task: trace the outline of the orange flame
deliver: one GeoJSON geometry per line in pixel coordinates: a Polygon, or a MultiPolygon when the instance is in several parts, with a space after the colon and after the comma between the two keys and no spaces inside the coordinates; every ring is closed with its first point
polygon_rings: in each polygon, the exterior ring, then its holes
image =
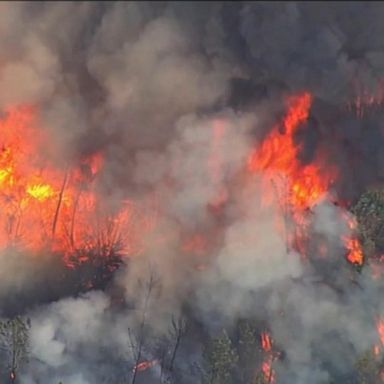
{"type": "Polygon", "coordinates": [[[254,149],[248,159],[248,170],[252,173],[261,173],[262,205],[269,205],[276,199],[281,207],[284,207],[284,216],[289,215],[296,225],[292,233],[288,233],[286,223],[282,223],[281,217],[277,218],[279,228],[285,232],[288,243],[305,256],[305,240],[307,235],[308,217],[308,208],[312,207],[328,190],[336,174],[336,170],[329,166],[326,171],[321,168],[317,160],[310,164],[302,164],[299,159],[300,146],[295,140],[295,136],[301,124],[307,121],[312,101],[312,96],[306,92],[287,98],[287,110],[280,123],[276,124],[269,135],[264,139],[259,147],[254,149]],[[283,190],[277,190],[278,186],[280,189],[283,180],[283,190]]]}
{"type": "MultiPolygon", "coordinates": [[[[96,190],[95,181],[103,166],[102,154],[97,153],[82,159],[76,164],[62,168],[57,166],[50,158],[49,151],[53,151],[51,141],[44,130],[36,125],[37,112],[30,106],[8,108],[0,123],[0,248],[15,246],[32,251],[39,251],[47,247],[64,255],[64,259],[69,267],[68,255],[97,248],[103,254],[109,254],[121,236],[120,226],[129,224],[133,216],[132,205],[126,204],[120,211],[110,214],[104,208],[96,190]]],[[[123,245],[132,250],[132,243],[123,245]]]]}
{"type": "MultiPolygon", "coordinates": [[[[333,167],[329,167],[326,171],[321,168],[316,161],[310,164],[301,164],[299,158],[300,146],[295,142],[294,137],[298,129],[308,118],[313,97],[308,92],[304,93],[288,98],[287,102],[288,108],[280,124],[277,124],[261,144],[261,146],[253,151],[248,159],[248,168],[250,172],[262,172],[263,203],[270,203],[274,194],[271,188],[279,184],[279,175],[283,176],[286,182],[284,193],[277,197],[280,204],[286,205],[291,217],[296,225],[293,233],[287,234],[289,242],[303,255],[305,251],[305,244],[307,221],[306,208],[313,206],[319,198],[327,192],[337,172],[333,167]]],[[[351,264],[363,265],[363,251],[359,241],[353,233],[351,236],[346,236],[342,239],[347,250],[347,259],[351,264]]],[[[353,219],[346,217],[347,223],[351,231],[355,232],[357,225],[353,219]]]]}
{"type": "Polygon", "coordinates": [[[275,381],[275,373],[272,367],[273,360],[272,347],[272,339],[269,333],[267,332],[261,332],[260,336],[262,349],[267,355],[261,365],[261,371],[263,375],[264,379],[267,383],[274,383],[275,381]]]}
{"type": "Polygon", "coordinates": [[[320,196],[326,192],[335,173],[322,174],[318,166],[314,164],[301,164],[298,159],[300,148],[298,144],[294,142],[294,135],[301,124],[305,122],[308,118],[313,96],[306,92],[297,96],[290,97],[287,102],[288,106],[288,110],[280,124],[276,125],[260,146],[253,151],[248,159],[248,169],[252,172],[256,172],[263,171],[264,180],[269,182],[270,179],[275,180],[275,175],[280,173],[286,177],[287,181],[289,203],[294,207],[299,208],[304,208],[312,205],[320,196]],[[281,125],[283,132],[278,129],[281,125]]]}
{"type": "Polygon", "coordinates": [[[270,356],[262,363],[262,365],[261,369],[266,383],[275,383],[276,379],[275,378],[275,373],[272,367],[273,358],[274,357],[270,356]]]}
{"type": "MultiPolygon", "coordinates": [[[[363,250],[360,242],[358,238],[354,237],[354,233],[352,235],[343,237],[344,245],[347,250],[347,254],[346,258],[350,263],[358,265],[362,265],[364,261],[363,250]]],[[[354,232],[357,229],[357,224],[356,220],[352,217],[348,215],[344,215],[347,224],[350,230],[354,232]]]]}
{"type": "Polygon", "coordinates": [[[271,351],[272,345],[271,337],[270,337],[269,333],[265,332],[262,332],[260,336],[261,338],[261,345],[263,350],[267,352],[270,351],[271,351]]]}
{"type": "Polygon", "coordinates": [[[348,238],[346,238],[345,243],[345,245],[348,251],[347,258],[348,261],[353,264],[362,265],[363,263],[363,254],[362,250],[361,245],[358,239],[348,238]]]}

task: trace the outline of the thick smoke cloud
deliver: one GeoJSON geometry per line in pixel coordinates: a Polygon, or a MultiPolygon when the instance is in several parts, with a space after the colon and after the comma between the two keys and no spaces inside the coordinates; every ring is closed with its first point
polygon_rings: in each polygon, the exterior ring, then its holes
{"type": "MultiPolygon", "coordinates": [[[[355,357],[377,341],[371,318],[381,312],[379,301],[381,289],[362,273],[357,284],[350,284],[356,277],[344,261],[340,237],[348,231],[340,219],[340,210],[325,198],[313,210],[313,243],[321,236],[329,245],[327,262],[314,252],[312,263],[286,248],[286,239],[276,230],[275,219],[283,215],[277,202],[267,210],[261,209],[260,179],[249,182],[243,175],[248,153],[261,140],[283,112],[283,95],[308,89],[315,97],[307,129],[297,139],[302,145],[302,162],[311,162],[317,153],[326,150],[325,166],[336,166],[342,171],[334,189],[345,199],[354,199],[363,188],[381,180],[383,170],[381,112],[374,109],[367,119],[358,118],[350,106],[358,95],[378,94],[384,66],[384,51],[382,45],[384,7],[379,3],[219,3],[131,2],[97,3],[86,2],[38,3],[0,3],[0,108],[26,103],[37,107],[41,126],[52,137],[53,160],[63,167],[83,156],[101,151],[106,161],[98,184],[101,192],[114,209],[127,197],[136,205],[156,197],[156,227],[142,235],[144,251],[119,270],[107,292],[92,291],[82,296],[66,298],[27,310],[31,321],[30,362],[19,375],[22,383],[102,384],[129,379],[135,362],[130,335],[139,333],[148,276],[152,271],[156,281],[147,316],[147,339],[142,358],[155,358],[156,341],[167,334],[171,316],[180,314],[186,305],[203,324],[204,331],[215,335],[224,325],[231,327],[239,317],[251,315],[268,325],[275,340],[287,356],[275,365],[283,384],[323,383],[331,373],[347,379],[355,357]],[[184,244],[191,235],[210,237],[201,257],[192,256],[184,244]],[[114,293],[123,298],[124,304],[114,302],[114,293]]],[[[0,298],[25,290],[33,293],[54,267],[50,259],[34,274],[29,255],[14,255],[1,253],[0,298]]],[[[177,367],[190,372],[183,377],[186,383],[196,383],[199,377],[181,357],[177,367]]],[[[141,375],[137,382],[159,383],[158,366],[141,375]]],[[[198,342],[179,352],[199,362],[201,351],[198,342]]]]}

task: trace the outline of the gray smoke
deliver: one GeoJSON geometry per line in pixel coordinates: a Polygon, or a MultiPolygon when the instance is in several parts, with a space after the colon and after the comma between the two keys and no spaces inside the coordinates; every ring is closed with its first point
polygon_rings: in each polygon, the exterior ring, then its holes
{"type": "MultiPolygon", "coordinates": [[[[106,161],[97,187],[114,210],[126,198],[139,207],[156,200],[156,226],[142,235],[143,253],[127,260],[106,292],[94,291],[28,309],[31,320],[30,362],[24,366],[19,378],[23,384],[98,384],[130,380],[135,359],[133,344],[138,342],[142,312],[147,308],[143,359],[156,359],[159,341],[167,335],[171,317],[180,315],[186,305],[210,335],[233,325],[240,317],[251,316],[268,325],[275,342],[287,357],[275,363],[279,383],[293,384],[322,383],[332,375],[347,378],[356,357],[377,341],[373,320],[384,310],[379,300],[383,288],[364,270],[358,277],[346,263],[340,237],[348,231],[339,216],[342,209],[334,206],[326,196],[312,209],[311,246],[320,238],[327,244],[327,260],[313,251],[307,259],[287,248],[284,236],[276,228],[276,218],[282,218],[281,206],[274,202],[268,210],[262,209],[260,174],[251,181],[244,176],[244,165],[252,148],[258,144],[283,113],[284,95],[306,90],[315,96],[310,118],[296,139],[302,150],[300,161],[310,163],[320,151],[327,154],[323,166],[336,166],[342,171],[334,187],[340,199],[353,199],[367,186],[380,181],[383,175],[381,112],[378,106],[368,107],[367,117],[361,118],[349,107],[358,95],[378,94],[384,68],[383,25],[384,5],[380,3],[213,2],[201,4],[192,2],[58,2],[5,2],[0,4],[0,108],[21,104],[37,106],[40,126],[50,135],[55,152],[50,159],[62,168],[86,155],[101,151],[106,161]],[[183,243],[196,233],[209,238],[201,256],[191,255],[183,243]],[[146,283],[152,272],[155,277],[155,287],[146,303],[146,283]],[[224,205],[217,204],[217,197],[223,197],[224,205]]],[[[29,273],[32,263],[27,255],[15,255],[1,252],[0,298],[23,290],[32,292],[43,283],[53,261],[48,261],[39,273],[29,273]]],[[[182,347],[176,368],[184,371],[184,383],[198,383],[199,376],[186,361],[200,363],[202,334],[196,331],[196,341],[182,347]]],[[[158,365],[139,375],[138,382],[159,383],[158,365]]]]}

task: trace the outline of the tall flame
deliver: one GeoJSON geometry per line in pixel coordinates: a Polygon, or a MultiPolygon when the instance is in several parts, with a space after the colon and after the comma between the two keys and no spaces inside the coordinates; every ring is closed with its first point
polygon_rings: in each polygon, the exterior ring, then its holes
{"type": "MultiPolygon", "coordinates": [[[[312,101],[312,96],[306,92],[287,98],[287,110],[280,123],[273,127],[272,131],[263,141],[260,146],[254,149],[248,159],[248,170],[253,173],[260,173],[262,177],[263,199],[264,204],[269,203],[276,198],[276,186],[280,184],[281,175],[285,182],[285,186],[283,191],[277,198],[280,204],[286,208],[294,222],[296,227],[293,234],[288,234],[289,240],[292,246],[303,254],[304,247],[303,242],[306,236],[306,209],[312,207],[322,196],[328,192],[333,180],[338,175],[335,168],[328,166],[326,170],[320,167],[316,159],[310,164],[302,164],[299,159],[300,146],[295,140],[295,136],[301,124],[305,123],[308,119],[312,101]]],[[[347,251],[347,259],[351,264],[363,265],[363,252],[359,240],[355,237],[356,223],[351,219],[347,217],[347,223],[353,235],[343,237],[342,241],[347,251]]]]}
{"type": "Polygon", "coordinates": [[[307,120],[312,101],[312,97],[307,91],[299,95],[290,97],[287,101],[288,109],[280,124],[276,125],[262,143],[260,147],[256,148],[251,154],[248,160],[248,169],[252,172],[263,172],[263,176],[264,182],[268,183],[276,178],[276,174],[283,174],[287,181],[288,199],[290,204],[294,207],[300,209],[310,206],[322,195],[328,190],[330,183],[334,175],[331,171],[327,174],[322,174],[319,168],[316,164],[301,164],[298,158],[300,147],[294,140],[294,136],[299,126],[307,120]]]}

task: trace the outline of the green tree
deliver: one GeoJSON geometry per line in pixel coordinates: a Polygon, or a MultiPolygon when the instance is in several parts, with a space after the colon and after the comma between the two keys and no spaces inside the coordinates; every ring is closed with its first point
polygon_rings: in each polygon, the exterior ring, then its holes
{"type": "Polygon", "coordinates": [[[230,384],[234,383],[233,376],[233,372],[235,367],[238,362],[238,355],[235,349],[233,348],[231,339],[224,330],[220,336],[210,340],[207,347],[204,352],[205,373],[203,382],[206,384],[230,384]]]}
{"type": "Polygon", "coordinates": [[[239,320],[237,327],[237,341],[236,346],[239,357],[239,361],[237,367],[239,382],[247,384],[252,383],[252,384],[261,383],[255,376],[255,367],[257,363],[261,358],[260,343],[260,337],[256,325],[250,320],[239,320]]]}
{"type": "Polygon", "coordinates": [[[374,189],[364,192],[357,202],[352,208],[352,212],[356,215],[359,233],[362,243],[364,255],[367,258],[373,257],[384,252],[384,189],[374,189]]]}
{"type": "Polygon", "coordinates": [[[380,377],[380,366],[379,362],[376,357],[372,351],[367,351],[360,356],[356,361],[355,366],[357,377],[357,384],[378,384],[382,383],[382,379],[380,377]]]}

